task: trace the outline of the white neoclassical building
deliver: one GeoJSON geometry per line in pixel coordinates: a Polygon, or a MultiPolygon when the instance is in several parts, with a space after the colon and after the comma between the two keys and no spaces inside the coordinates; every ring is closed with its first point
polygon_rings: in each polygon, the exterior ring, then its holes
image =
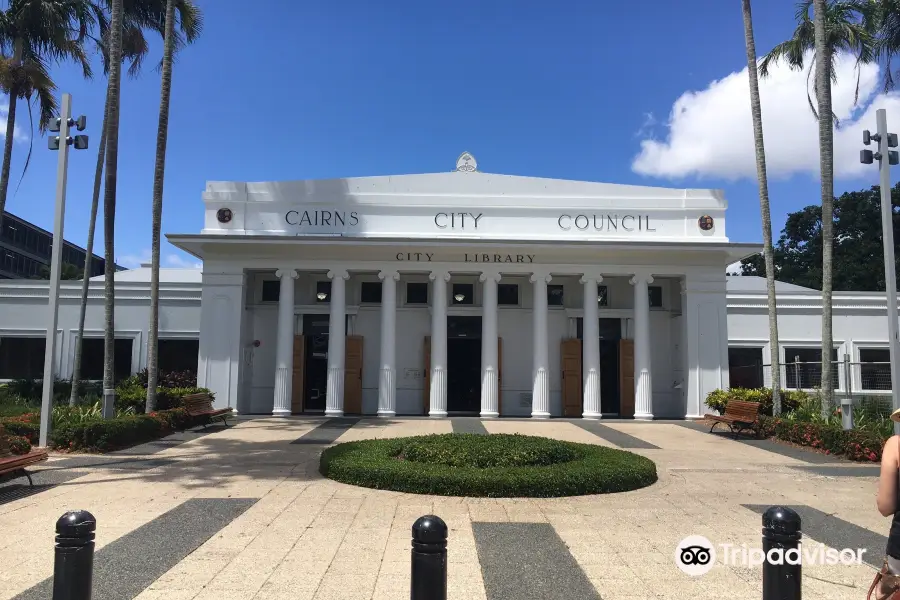
{"type": "MultiPolygon", "coordinates": [[[[160,292],[160,368],[197,368],[199,384],[216,392],[216,403],[246,414],[469,415],[535,417],[693,418],[706,413],[705,395],[719,387],[769,384],[771,357],[764,279],[725,276],[725,266],[761,250],[757,244],[730,243],[725,232],[726,201],[719,191],[657,188],[488,174],[477,171],[465,153],[452,173],[265,183],[211,182],[204,193],[205,221],[201,232],[168,234],[169,241],[200,259],[202,270],[162,269],[160,292]]],[[[836,291],[834,298],[834,360],[856,363],[855,369],[835,369],[836,388],[874,394],[890,393],[885,294],[836,291]]],[[[0,379],[41,375],[47,318],[47,281],[0,281],[0,379]]],[[[778,283],[781,364],[798,360],[807,365],[783,367],[782,382],[790,387],[813,387],[820,354],[821,296],[814,290],[778,283]]],[[[149,268],[116,273],[116,371],[121,377],[145,368],[149,313],[149,268]]],[[[62,282],[55,372],[71,378],[81,292],[81,282],[62,282]]],[[[91,280],[84,346],[85,378],[99,378],[102,371],[103,279],[91,280]]]]}
{"type": "Polygon", "coordinates": [[[455,414],[599,417],[610,414],[648,420],[656,416],[699,416],[706,393],[729,383],[725,265],[760,251],[757,245],[731,243],[725,233],[725,199],[718,191],[655,188],[489,174],[474,169],[472,156],[464,154],[452,173],[266,183],[210,182],[204,194],[205,222],[200,234],[168,234],[168,241],[203,260],[199,363],[199,381],[217,392],[218,401],[250,413],[421,414],[439,417],[455,414]]]}

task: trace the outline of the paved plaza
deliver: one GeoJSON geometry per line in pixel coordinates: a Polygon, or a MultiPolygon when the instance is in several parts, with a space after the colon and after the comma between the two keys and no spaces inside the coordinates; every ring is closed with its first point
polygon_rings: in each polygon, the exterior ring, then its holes
{"type": "Polygon", "coordinates": [[[461,600],[638,599],[761,599],[761,568],[719,564],[700,578],[683,574],[674,563],[675,546],[688,535],[703,535],[715,544],[760,546],[761,512],[775,503],[792,507],[802,515],[805,542],[836,548],[867,548],[863,565],[803,565],[804,597],[854,600],[863,599],[882,556],[889,524],[874,508],[878,466],[856,464],[766,441],[732,440],[687,422],[477,420],[473,419],[333,419],[313,418],[242,418],[231,428],[180,434],[122,452],[101,456],[54,456],[35,477],[35,490],[13,481],[0,487],[0,539],[4,564],[0,572],[0,599],[49,600],[55,520],[68,509],[88,509],[98,520],[93,600],[245,600],[409,599],[410,529],[416,517],[433,512],[449,525],[449,598],[461,600]],[[520,433],[626,449],[651,458],[658,465],[659,481],[648,488],[628,493],[556,499],[474,499],[422,496],[358,488],[324,479],[317,472],[319,453],[329,444],[353,440],[448,432],[520,433]]]}

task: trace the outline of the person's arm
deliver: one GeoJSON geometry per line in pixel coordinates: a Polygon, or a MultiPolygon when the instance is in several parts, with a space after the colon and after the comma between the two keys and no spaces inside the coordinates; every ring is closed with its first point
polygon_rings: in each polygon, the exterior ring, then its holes
{"type": "Polygon", "coordinates": [[[881,469],[877,497],[877,506],[880,513],[884,516],[891,516],[897,511],[898,469],[900,469],[900,439],[895,434],[886,443],[882,454],[881,469]]]}

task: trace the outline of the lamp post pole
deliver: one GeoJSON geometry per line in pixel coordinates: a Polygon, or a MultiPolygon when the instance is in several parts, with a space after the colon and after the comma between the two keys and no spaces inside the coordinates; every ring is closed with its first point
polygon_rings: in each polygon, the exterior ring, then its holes
{"type": "MultiPolygon", "coordinates": [[[[59,150],[57,173],[57,184],[53,236],[52,241],[50,279],[48,293],[48,316],[46,337],[39,439],[39,446],[47,447],[51,420],[55,374],[56,334],[58,320],[58,307],[62,251],[64,244],[64,222],[69,144],[79,149],[86,149],[88,141],[87,135],[79,135],[73,138],[68,135],[70,128],[77,125],[78,130],[83,130],[86,122],[85,117],[80,117],[77,122],[71,119],[71,94],[62,94],[60,118],[56,119],[55,125],[51,124],[50,131],[58,131],[60,136],[50,137],[49,148],[59,150]]],[[[88,272],[82,276],[89,277],[88,272]]]]}
{"type": "MultiPolygon", "coordinates": [[[[864,144],[869,145],[870,139],[878,142],[878,151],[874,154],[866,149],[861,152],[861,163],[871,164],[874,158],[879,159],[880,177],[881,212],[883,235],[884,266],[885,271],[891,382],[893,410],[900,409],[900,342],[898,324],[898,304],[893,232],[893,214],[890,172],[890,166],[898,164],[898,152],[889,149],[898,146],[897,134],[888,133],[887,126],[886,109],[876,110],[877,132],[874,136],[864,130],[863,139],[864,144]]],[[[894,434],[900,434],[900,423],[894,423],[894,434]]]]}

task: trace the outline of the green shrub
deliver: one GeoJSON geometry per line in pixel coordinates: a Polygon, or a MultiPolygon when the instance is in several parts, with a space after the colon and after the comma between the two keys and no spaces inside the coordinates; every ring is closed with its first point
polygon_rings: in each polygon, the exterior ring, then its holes
{"type": "Polygon", "coordinates": [[[25,417],[31,419],[33,415],[26,415],[23,417],[16,417],[0,419],[0,425],[10,434],[27,438],[33,444],[37,444],[39,439],[40,427],[38,420],[39,416],[35,414],[36,419],[32,422],[29,420],[21,420],[25,417]]]}
{"type": "Polygon", "coordinates": [[[51,431],[51,445],[55,448],[74,450],[85,450],[105,452],[151,440],[161,436],[167,430],[165,420],[149,415],[133,415],[104,420],[92,421],[70,425],[51,431]]]}
{"type": "MultiPolygon", "coordinates": [[[[729,400],[756,402],[761,403],[760,413],[764,415],[772,415],[772,390],[768,388],[749,389],[745,388],[732,388],[728,390],[717,389],[709,393],[706,399],[706,405],[722,414],[729,400]]],[[[801,403],[809,399],[810,395],[802,391],[781,389],[782,413],[791,412],[801,403]]]]}
{"type": "Polygon", "coordinates": [[[14,436],[7,436],[6,440],[9,445],[10,450],[12,454],[19,455],[28,454],[32,450],[32,445],[28,438],[21,436],[14,436]]]}
{"type": "Polygon", "coordinates": [[[177,408],[173,409],[163,410],[149,414],[152,416],[161,419],[165,424],[167,429],[174,430],[184,430],[197,424],[184,408],[177,408]]]}
{"type": "Polygon", "coordinates": [[[839,425],[827,423],[805,422],[793,419],[761,417],[762,430],[765,435],[800,445],[821,449],[827,454],[842,455],[851,460],[876,462],[880,460],[883,447],[890,435],[886,436],[864,429],[843,430],[839,425]]]}
{"type": "Polygon", "coordinates": [[[353,485],[412,493],[451,496],[499,497],[558,497],[627,491],[649,486],[657,480],[656,465],[649,459],[632,453],[600,446],[573,443],[528,436],[502,435],[447,434],[404,438],[369,440],[340,444],[324,450],[320,460],[320,473],[332,479],[353,485]],[[540,453],[547,453],[550,458],[539,458],[540,453]]]}
{"type": "MultiPolygon", "coordinates": [[[[138,413],[144,412],[146,405],[146,389],[131,382],[126,385],[121,385],[117,388],[116,407],[121,410],[131,409],[138,413]]],[[[198,393],[210,393],[207,388],[187,387],[171,388],[157,387],[157,410],[166,410],[181,407],[183,396],[198,393]]]]}

